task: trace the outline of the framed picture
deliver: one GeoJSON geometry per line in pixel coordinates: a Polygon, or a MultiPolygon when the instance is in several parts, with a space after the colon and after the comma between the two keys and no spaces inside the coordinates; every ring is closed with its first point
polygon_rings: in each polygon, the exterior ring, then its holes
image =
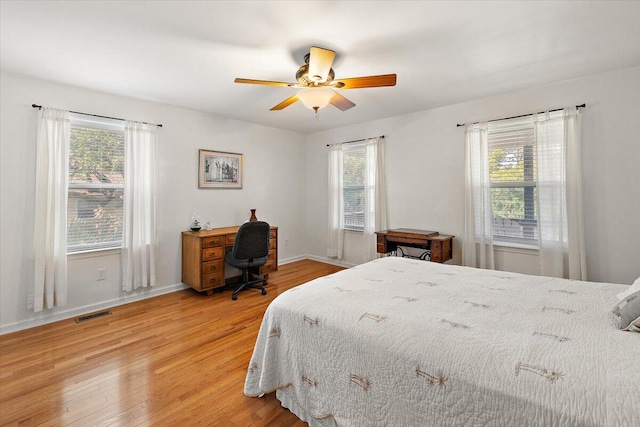
{"type": "Polygon", "coordinates": [[[201,149],[199,151],[199,160],[198,187],[202,189],[242,189],[243,162],[243,154],[213,151],[201,149]]]}

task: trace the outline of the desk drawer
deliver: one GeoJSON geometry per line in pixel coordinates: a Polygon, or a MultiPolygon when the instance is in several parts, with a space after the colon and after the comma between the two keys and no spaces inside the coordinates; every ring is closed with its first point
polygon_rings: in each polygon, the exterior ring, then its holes
{"type": "Polygon", "coordinates": [[[267,261],[267,262],[276,260],[276,252],[273,250],[269,251],[267,261]]]}
{"type": "Polygon", "coordinates": [[[261,273],[264,274],[268,274],[268,273],[277,271],[277,262],[275,261],[268,261],[263,267],[262,265],[261,273]]]}
{"type": "Polygon", "coordinates": [[[213,288],[220,287],[224,286],[225,282],[224,281],[224,277],[222,271],[217,273],[209,274],[203,274],[202,279],[202,289],[208,289],[213,288]]]}
{"type": "Polygon", "coordinates": [[[219,273],[223,271],[223,260],[218,260],[214,261],[204,262],[202,265],[202,275],[206,275],[214,273],[219,273]]]}
{"type": "Polygon", "coordinates": [[[229,235],[225,236],[225,246],[233,246],[234,243],[236,238],[236,237],[235,233],[234,235],[229,235]]]}
{"type": "Polygon", "coordinates": [[[202,261],[209,261],[223,258],[224,251],[222,247],[215,247],[213,248],[203,249],[202,254],[202,261]]]}
{"type": "Polygon", "coordinates": [[[272,250],[276,249],[277,245],[277,240],[272,238],[271,240],[270,238],[270,250],[272,250]]]}
{"type": "Polygon", "coordinates": [[[277,231],[272,229],[271,231],[270,229],[270,235],[271,239],[276,239],[277,237],[277,231]]]}
{"type": "Polygon", "coordinates": [[[220,236],[216,237],[212,237],[204,238],[202,240],[202,248],[204,249],[214,247],[222,246],[222,239],[224,239],[220,236]]]}

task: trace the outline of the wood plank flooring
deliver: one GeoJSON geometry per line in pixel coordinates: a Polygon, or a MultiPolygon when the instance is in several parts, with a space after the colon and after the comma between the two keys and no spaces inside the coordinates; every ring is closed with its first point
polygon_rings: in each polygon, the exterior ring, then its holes
{"type": "Polygon", "coordinates": [[[313,279],[338,271],[342,268],[309,260],[279,266],[279,271],[269,276],[268,295],[262,296],[258,290],[245,291],[233,302],[230,291],[208,296],[189,289],[113,308],[112,315],[77,324],[73,318],[0,337],[0,425],[49,426],[143,426],[150,425],[173,426],[307,426],[277,402],[273,393],[260,399],[245,397],[242,391],[247,368],[264,311],[270,302],[283,291],[313,279]]]}

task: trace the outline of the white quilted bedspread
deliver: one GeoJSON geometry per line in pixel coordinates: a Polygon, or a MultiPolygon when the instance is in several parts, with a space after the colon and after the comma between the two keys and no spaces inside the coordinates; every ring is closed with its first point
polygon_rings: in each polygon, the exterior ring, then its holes
{"type": "Polygon", "coordinates": [[[310,282],[287,291],[275,299],[266,311],[247,374],[244,392],[250,397],[279,390],[279,398],[302,418],[316,425],[364,426],[640,426],[640,334],[617,330],[610,312],[617,301],[616,294],[625,289],[622,285],[584,282],[468,268],[393,257],[387,257],[310,282]]]}

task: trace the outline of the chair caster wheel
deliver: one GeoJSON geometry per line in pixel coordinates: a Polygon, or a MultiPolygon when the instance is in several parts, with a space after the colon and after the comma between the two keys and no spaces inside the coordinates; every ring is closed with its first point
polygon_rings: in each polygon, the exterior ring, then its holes
{"type": "Polygon", "coordinates": [[[237,295],[232,295],[232,300],[237,300],[237,295]]]}
{"type": "Polygon", "coordinates": [[[264,289],[262,289],[262,295],[266,295],[267,293],[268,292],[264,289]]]}

